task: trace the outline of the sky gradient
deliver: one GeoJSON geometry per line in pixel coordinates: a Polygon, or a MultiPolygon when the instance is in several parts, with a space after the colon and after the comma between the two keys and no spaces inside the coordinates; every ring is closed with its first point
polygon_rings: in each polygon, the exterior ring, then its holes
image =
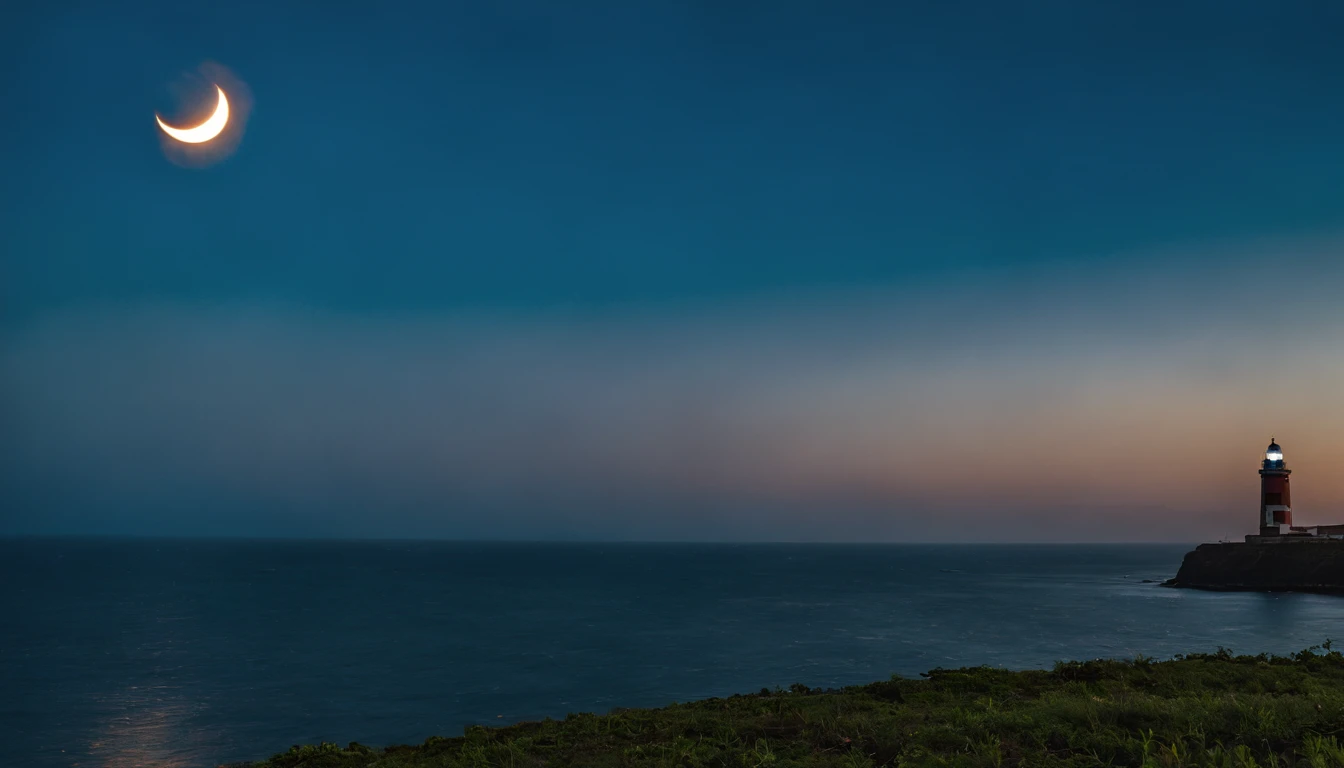
{"type": "Polygon", "coordinates": [[[1297,522],[1344,522],[1344,141],[1343,7],[1319,3],[1034,4],[1026,11],[994,4],[592,3],[579,10],[549,3],[312,5],[282,2],[209,6],[31,3],[3,13],[3,168],[0,276],[0,533],[832,541],[1183,541],[1245,534],[1256,521],[1256,457],[1273,434],[1288,453],[1297,522]],[[170,85],[207,59],[227,66],[251,90],[252,114],[237,153],[209,169],[181,169],[162,156],[152,116],[178,109],[170,85]]]}

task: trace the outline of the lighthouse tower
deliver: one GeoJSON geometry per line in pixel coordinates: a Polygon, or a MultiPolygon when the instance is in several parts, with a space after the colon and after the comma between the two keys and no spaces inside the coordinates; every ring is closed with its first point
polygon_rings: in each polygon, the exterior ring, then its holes
{"type": "Polygon", "coordinates": [[[1261,500],[1260,535],[1269,536],[1289,533],[1292,522],[1289,480],[1291,471],[1286,467],[1281,447],[1272,440],[1265,453],[1262,467],[1259,471],[1261,478],[1261,500]]]}

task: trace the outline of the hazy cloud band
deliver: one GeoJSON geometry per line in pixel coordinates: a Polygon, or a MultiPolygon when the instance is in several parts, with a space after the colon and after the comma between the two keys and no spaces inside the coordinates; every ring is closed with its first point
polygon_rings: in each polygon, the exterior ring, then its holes
{"type": "Polygon", "coordinates": [[[4,486],[13,502],[2,530],[335,535],[942,540],[1179,539],[1239,531],[1254,513],[1254,454],[1274,431],[1289,450],[1302,517],[1343,517],[1344,317],[1338,243],[1262,243],[1229,255],[1221,265],[1162,253],[1113,274],[1104,267],[969,274],[860,293],[798,296],[733,304],[526,314],[356,317],[261,304],[109,307],[36,316],[3,332],[4,486]]]}

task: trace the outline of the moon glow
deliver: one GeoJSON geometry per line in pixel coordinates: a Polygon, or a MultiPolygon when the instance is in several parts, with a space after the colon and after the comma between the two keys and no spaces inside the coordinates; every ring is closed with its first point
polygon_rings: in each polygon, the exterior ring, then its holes
{"type": "Polygon", "coordinates": [[[229,102],[223,89],[215,84],[218,98],[216,107],[212,115],[203,122],[196,126],[188,128],[179,128],[168,125],[156,114],[155,118],[162,131],[170,137],[180,142],[191,144],[201,144],[217,137],[225,128],[229,120],[230,113],[229,102]]]}

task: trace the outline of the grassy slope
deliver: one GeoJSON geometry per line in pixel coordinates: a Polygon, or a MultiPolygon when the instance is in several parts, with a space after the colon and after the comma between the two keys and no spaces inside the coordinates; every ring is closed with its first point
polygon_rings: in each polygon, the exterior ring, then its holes
{"type": "Polygon", "coordinates": [[[412,768],[472,766],[1162,766],[1344,766],[1344,656],[1326,646],[1287,657],[1196,655],[1169,661],[1100,661],[1061,663],[1051,671],[1012,672],[989,668],[934,670],[921,679],[899,679],[835,691],[793,689],[601,715],[584,714],[499,728],[470,727],[460,738],[432,738],[424,744],[376,751],[357,745],[299,747],[258,764],[255,768],[412,768]]]}

